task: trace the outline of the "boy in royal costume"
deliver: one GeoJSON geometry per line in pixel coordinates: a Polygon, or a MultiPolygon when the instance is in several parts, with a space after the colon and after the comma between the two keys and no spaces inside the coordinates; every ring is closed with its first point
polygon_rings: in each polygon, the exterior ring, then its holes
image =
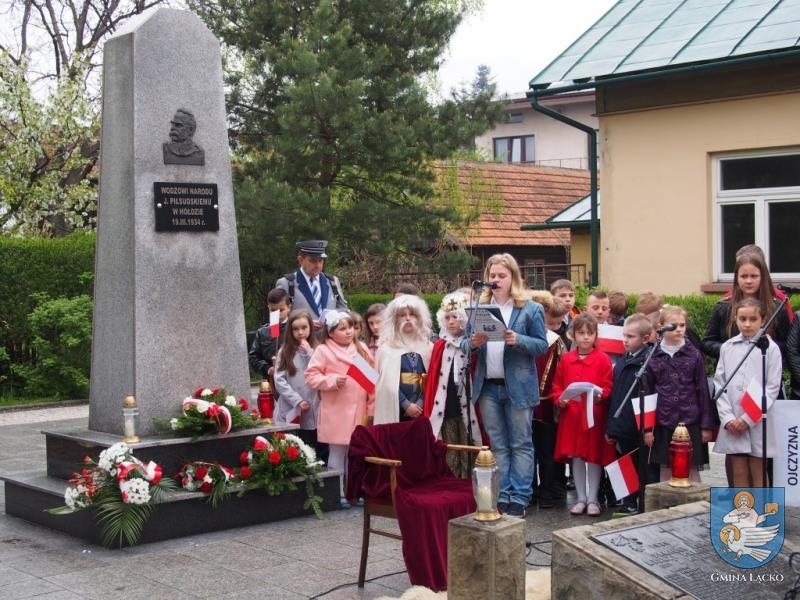
{"type": "MultiPolygon", "coordinates": [[[[437,317],[441,335],[433,346],[424,396],[424,415],[430,419],[434,435],[445,442],[452,444],[481,446],[481,435],[474,407],[470,400],[469,375],[469,358],[460,348],[464,336],[467,318],[465,310],[468,304],[467,295],[456,292],[444,296],[437,317]]],[[[462,452],[452,451],[447,453],[447,464],[457,477],[468,478],[470,474],[469,454],[462,452]]]]}

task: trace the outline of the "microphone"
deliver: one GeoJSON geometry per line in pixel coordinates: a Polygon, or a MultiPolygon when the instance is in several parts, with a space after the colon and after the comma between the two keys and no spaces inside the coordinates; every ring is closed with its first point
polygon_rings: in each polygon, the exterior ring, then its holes
{"type": "Polygon", "coordinates": [[[675,323],[671,323],[656,329],[656,333],[659,335],[664,334],[662,333],[672,331],[676,330],[677,326],[675,323]]]}
{"type": "Polygon", "coordinates": [[[472,284],[472,288],[477,290],[478,289],[484,287],[494,290],[499,288],[498,284],[494,282],[488,282],[479,280],[475,280],[472,284]]]}
{"type": "Polygon", "coordinates": [[[781,291],[788,295],[796,294],[800,294],[800,287],[793,286],[782,284],[778,284],[776,287],[781,291]]]}

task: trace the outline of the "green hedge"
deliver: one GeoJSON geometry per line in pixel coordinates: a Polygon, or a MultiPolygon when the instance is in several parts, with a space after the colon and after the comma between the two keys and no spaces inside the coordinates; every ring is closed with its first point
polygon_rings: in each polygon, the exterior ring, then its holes
{"type": "Polygon", "coordinates": [[[22,238],[0,237],[0,279],[2,286],[0,297],[0,347],[6,348],[10,362],[28,362],[33,356],[32,345],[33,333],[28,317],[40,303],[48,298],[68,298],[83,295],[92,296],[92,280],[94,268],[95,234],[77,233],[63,238],[22,238]]]}

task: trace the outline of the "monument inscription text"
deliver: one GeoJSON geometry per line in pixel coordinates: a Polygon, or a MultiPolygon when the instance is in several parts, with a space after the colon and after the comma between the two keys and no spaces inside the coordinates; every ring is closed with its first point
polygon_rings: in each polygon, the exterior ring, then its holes
{"type": "Polygon", "coordinates": [[[161,232],[192,231],[219,231],[219,214],[217,185],[206,183],[188,183],[154,182],[154,199],[156,231],[161,232]]]}
{"type": "Polygon", "coordinates": [[[738,569],[729,565],[718,556],[710,541],[710,519],[708,514],[677,518],[669,521],[616,530],[612,532],[592,535],[593,540],[620,554],[669,584],[701,600],[728,600],[732,597],[748,600],[782,599],[792,580],[788,553],[785,549],[769,563],[756,569],[738,569]]]}

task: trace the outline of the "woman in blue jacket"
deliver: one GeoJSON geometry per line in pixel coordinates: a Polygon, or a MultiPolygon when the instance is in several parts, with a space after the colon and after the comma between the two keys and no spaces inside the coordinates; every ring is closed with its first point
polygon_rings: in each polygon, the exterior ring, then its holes
{"type": "Polygon", "coordinates": [[[547,351],[546,333],[542,306],[525,297],[520,269],[515,259],[509,254],[495,254],[487,260],[483,279],[493,286],[485,288],[480,298],[480,303],[497,305],[507,326],[503,341],[488,341],[487,335],[472,333],[469,323],[462,349],[477,353],[478,359],[472,389],[472,401],[479,403],[484,427],[489,436],[501,478],[498,508],[509,515],[523,517],[532,495],[534,467],[534,452],[532,438],[532,410],[539,403],[538,380],[534,358],[547,351]]]}

